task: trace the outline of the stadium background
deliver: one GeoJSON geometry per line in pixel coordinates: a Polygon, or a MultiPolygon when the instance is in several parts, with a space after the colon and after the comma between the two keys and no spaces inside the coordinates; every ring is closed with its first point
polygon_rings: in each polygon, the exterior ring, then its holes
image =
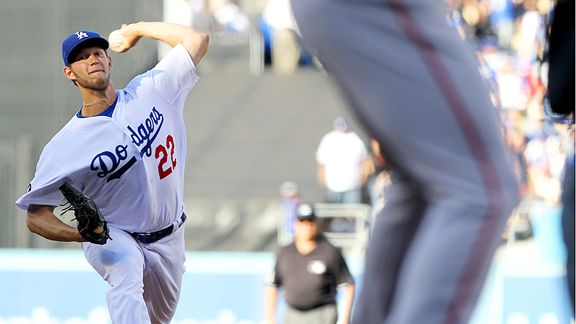
{"type": "MultiPolygon", "coordinates": [[[[367,139],[366,135],[346,109],[345,104],[326,75],[311,66],[304,66],[292,75],[275,75],[265,64],[263,36],[258,28],[259,19],[265,0],[245,0],[238,3],[250,19],[250,32],[240,37],[211,36],[211,47],[200,67],[201,80],[188,98],[185,116],[189,140],[186,182],[186,204],[191,215],[186,224],[189,261],[182,301],[175,323],[258,323],[263,319],[262,286],[278,244],[278,227],[281,217],[279,185],[286,180],[298,182],[305,200],[321,203],[324,192],[316,185],[314,153],[321,136],[330,129],[335,116],[347,116],[354,130],[367,139]]],[[[60,48],[61,40],[78,28],[94,29],[105,35],[123,23],[142,20],[179,20],[175,15],[183,1],[139,0],[110,1],[34,0],[3,0],[0,4],[0,181],[0,285],[7,289],[0,301],[0,323],[49,323],[102,323],[95,319],[88,321],[90,310],[104,307],[105,284],[89,269],[76,244],[50,242],[33,235],[26,230],[24,213],[15,207],[14,201],[25,191],[42,148],[78,108],[80,98],[75,88],[63,78],[60,48]],[[93,296],[80,296],[79,286],[93,286],[98,292],[93,296]]],[[[506,245],[496,259],[474,323],[568,323],[567,308],[561,284],[563,253],[559,240],[557,208],[546,208],[533,213],[534,236],[532,240],[506,245]]],[[[113,83],[120,88],[135,75],[154,65],[163,52],[154,41],[144,40],[124,56],[113,53],[113,83]]],[[[361,253],[347,255],[355,274],[361,280],[361,253]]]]}

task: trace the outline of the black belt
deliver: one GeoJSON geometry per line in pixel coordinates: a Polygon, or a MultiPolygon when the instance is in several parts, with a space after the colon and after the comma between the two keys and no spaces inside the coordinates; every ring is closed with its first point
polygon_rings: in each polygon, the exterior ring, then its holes
{"type": "Polygon", "coordinates": [[[329,302],[331,303],[323,303],[317,304],[313,306],[303,307],[294,307],[289,305],[289,307],[293,309],[298,311],[303,312],[314,310],[319,308],[332,305],[332,306],[336,306],[337,305],[333,302],[329,302]]]}
{"type": "Polygon", "coordinates": [[[130,235],[140,242],[146,244],[153,243],[169,235],[175,230],[175,226],[180,227],[185,221],[187,217],[185,213],[182,213],[181,217],[171,225],[163,229],[157,231],[144,233],[130,233],[130,235]]]}

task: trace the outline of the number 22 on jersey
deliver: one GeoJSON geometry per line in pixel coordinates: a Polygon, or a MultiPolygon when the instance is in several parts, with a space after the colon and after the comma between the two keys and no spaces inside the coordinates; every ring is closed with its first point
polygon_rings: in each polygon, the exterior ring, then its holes
{"type": "Polygon", "coordinates": [[[172,173],[175,168],[177,163],[176,159],[174,155],[175,151],[175,146],[174,139],[172,135],[168,135],[165,140],[165,144],[161,144],[156,147],[155,152],[155,158],[159,161],[158,167],[158,171],[160,179],[163,179],[172,173]]]}

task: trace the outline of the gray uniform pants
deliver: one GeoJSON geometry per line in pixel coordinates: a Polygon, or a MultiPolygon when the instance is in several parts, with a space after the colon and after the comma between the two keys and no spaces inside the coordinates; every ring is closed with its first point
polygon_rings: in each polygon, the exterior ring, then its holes
{"type": "Polygon", "coordinates": [[[387,203],[375,223],[367,252],[363,281],[353,315],[353,324],[466,323],[475,304],[507,218],[517,201],[517,183],[511,166],[509,153],[504,143],[497,110],[491,105],[487,90],[476,68],[473,53],[447,23],[444,1],[438,0],[292,0],[292,7],[304,41],[315,53],[328,71],[335,79],[356,115],[367,129],[379,142],[392,169],[393,183],[386,195],[387,203]]]}
{"type": "Polygon", "coordinates": [[[289,307],[288,306],[285,312],[282,324],[336,324],[338,315],[337,306],[334,304],[319,307],[315,309],[304,311],[302,311],[289,307]]]}

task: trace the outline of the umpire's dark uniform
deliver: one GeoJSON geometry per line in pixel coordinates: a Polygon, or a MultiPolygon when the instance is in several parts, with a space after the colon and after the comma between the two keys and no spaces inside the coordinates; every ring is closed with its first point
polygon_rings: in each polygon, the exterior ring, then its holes
{"type": "Polygon", "coordinates": [[[294,243],[281,248],[278,254],[274,271],[274,277],[271,284],[276,287],[283,287],[285,291],[285,297],[288,308],[284,315],[284,324],[327,324],[336,323],[337,317],[336,296],[338,284],[353,284],[354,280],[340,251],[323,237],[318,239],[317,246],[311,253],[303,255],[299,253],[294,243]]]}

